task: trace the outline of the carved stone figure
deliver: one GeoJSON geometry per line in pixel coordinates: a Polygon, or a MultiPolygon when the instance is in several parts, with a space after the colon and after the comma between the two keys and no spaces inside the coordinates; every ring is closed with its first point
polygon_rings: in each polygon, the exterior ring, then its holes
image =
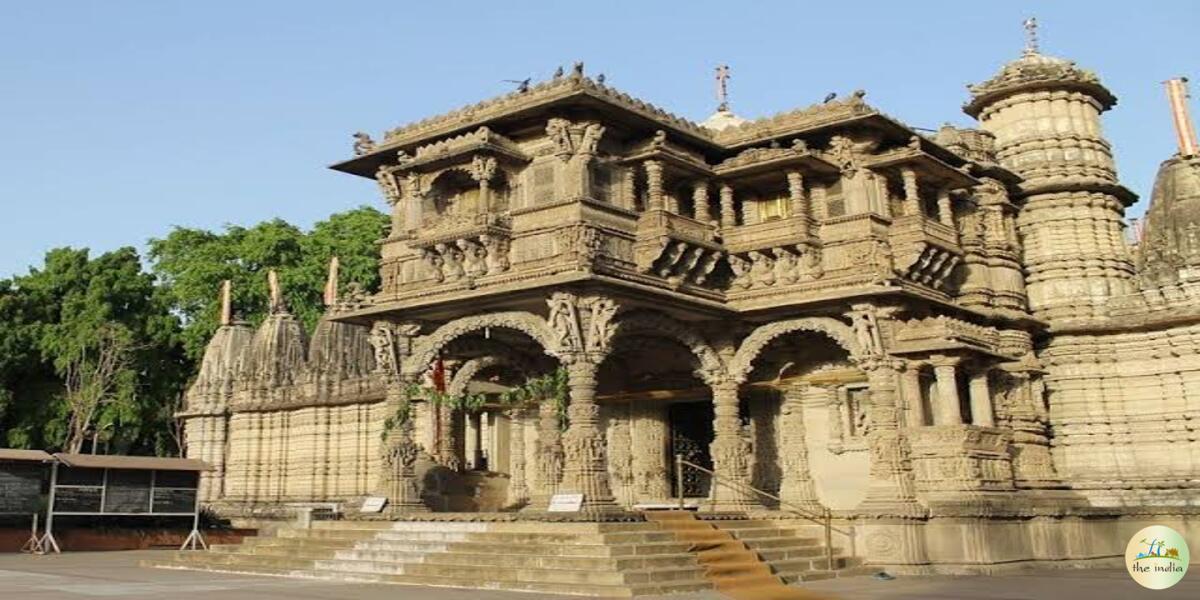
{"type": "Polygon", "coordinates": [[[362,156],[370,153],[375,149],[376,144],[368,134],[363,132],[357,132],[353,135],[354,141],[353,150],[355,155],[362,156]]]}

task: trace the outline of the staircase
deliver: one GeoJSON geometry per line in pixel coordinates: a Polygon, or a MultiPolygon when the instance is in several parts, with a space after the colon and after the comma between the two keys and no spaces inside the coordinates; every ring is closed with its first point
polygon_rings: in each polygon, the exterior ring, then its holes
{"type": "MultiPolygon", "coordinates": [[[[209,552],[176,552],[163,559],[146,562],[147,566],[324,579],[480,589],[494,589],[608,597],[626,597],[716,589],[732,594],[738,589],[787,588],[782,584],[863,572],[856,558],[837,556],[833,571],[826,569],[826,555],[817,535],[796,522],[748,519],[743,515],[704,515],[712,520],[697,520],[693,513],[678,511],[645,512],[646,522],[545,522],[521,520],[475,521],[487,515],[432,513],[423,521],[315,521],[312,528],[285,527],[265,537],[246,538],[240,545],[214,545],[209,552]]],[[[515,518],[509,512],[490,517],[515,518]]],[[[778,596],[744,596],[748,598],[773,598],[778,596]]]]}
{"type": "Polygon", "coordinates": [[[688,544],[675,541],[673,535],[650,523],[585,523],[412,521],[398,522],[333,522],[316,522],[312,529],[284,528],[271,537],[249,538],[239,545],[217,545],[207,552],[177,552],[167,559],[148,562],[148,566],[340,580],[483,589],[517,590],[591,596],[626,597],[712,589],[694,555],[688,553],[688,544]]]}
{"type": "Polygon", "coordinates": [[[824,549],[815,538],[800,537],[797,529],[777,526],[774,522],[747,519],[701,520],[693,513],[684,511],[658,511],[645,513],[646,518],[674,534],[677,540],[687,542],[705,569],[705,575],[717,590],[737,600],[780,600],[817,598],[811,594],[785,584],[797,581],[833,577],[842,574],[859,573],[847,568],[859,564],[857,559],[835,556],[832,570],[824,549]]]}

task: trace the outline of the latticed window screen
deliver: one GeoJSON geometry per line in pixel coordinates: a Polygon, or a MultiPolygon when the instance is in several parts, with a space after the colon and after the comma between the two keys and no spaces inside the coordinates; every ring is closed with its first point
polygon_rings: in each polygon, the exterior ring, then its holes
{"type": "Polygon", "coordinates": [[[535,168],[533,172],[533,201],[535,205],[546,204],[552,203],[555,198],[555,169],[553,164],[546,164],[535,168]]]}
{"type": "Polygon", "coordinates": [[[785,196],[781,196],[773,199],[758,201],[759,222],[764,222],[786,218],[790,215],[789,199],[785,196]]]}

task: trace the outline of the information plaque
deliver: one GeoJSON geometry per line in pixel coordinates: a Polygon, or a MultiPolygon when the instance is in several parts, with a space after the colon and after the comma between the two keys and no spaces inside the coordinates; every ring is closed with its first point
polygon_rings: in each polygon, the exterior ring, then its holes
{"type": "Polygon", "coordinates": [[[552,497],[547,512],[578,512],[581,508],[584,496],[581,492],[574,494],[557,494],[552,497]]]}

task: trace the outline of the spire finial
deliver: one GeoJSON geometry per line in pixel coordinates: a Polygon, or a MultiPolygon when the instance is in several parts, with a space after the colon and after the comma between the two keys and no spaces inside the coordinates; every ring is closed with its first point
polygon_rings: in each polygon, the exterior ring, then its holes
{"type": "Polygon", "coordinates": [[[231,325],[232,319],[231,281],[227,279],[222,282],[221,292],[220,326],[231,325]]]}
{"type": "Polygon", "coordinates": [[[339,260],[336,255],[331,257],[329,265],[326,285],[324,291],[324,303],[326,307],[332,307],[337,303],[338,295],[339,260]]]}
{"type": "Polygon", "coordinates": [[[1036,17],[1029,17],[1024,21],[1023,26],[1026,32],[1026,46],[1024,52],[1026,55],[1031,54],[1036,54],[1039,52],[1038,37],[1038,25],[1036,17]]]}
{"type": "Polygon", "coordinates": [[[1177,139],[1179,154],[1184,157],[1195,156],[1200,153],[1194,128],[1188,108],[1188,97],[1187,78],[1181,77],[1167,80],[1165,83],[1177,139]]]}
{"type": "Polygon", "coordinates": [[[281,289],[276,271],[273,269],[269,269],[267,274],[269,297],[269,314],[274,314],[287,312],[283,302],[281,289]]]}
{"type": "Polygon", "coordinates": [[[730,71],[728,65],[723,64],[716,67],[716,88],[718,103],[717,111],[729,111],[727,87],[727,82],[730,77],[730,71]]]}

